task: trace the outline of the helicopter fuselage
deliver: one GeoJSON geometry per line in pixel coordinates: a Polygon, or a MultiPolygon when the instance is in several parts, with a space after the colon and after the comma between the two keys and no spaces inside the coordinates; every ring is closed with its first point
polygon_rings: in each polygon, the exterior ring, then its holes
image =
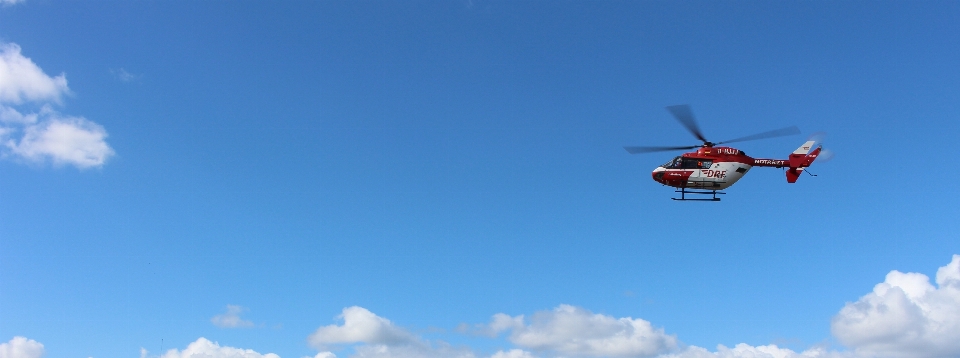
{"type": "Polygon", "coordinates": [[[689,188],[709,190],[723,190],[733,185],[745,175],[753,166],[776,167],[789,166],[789,162],[785,160],[773,159],[755,159],[746,155],[743,151],[729,147],[703,147],[694,152],[685,153],[658,167],[652,173],[653,179],[662,184],[679,188],[689,188]]]}

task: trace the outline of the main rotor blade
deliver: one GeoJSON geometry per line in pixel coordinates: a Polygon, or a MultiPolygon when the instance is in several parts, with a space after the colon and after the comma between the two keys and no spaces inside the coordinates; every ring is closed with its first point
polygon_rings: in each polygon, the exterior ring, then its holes
{"type": "Polygon", "coordinates": [[[703,142],[708,142],[703,135],[689,106],[690,105],[675,105],[666,107],[667,110],[689,131],[697,138],[703,142]]]}
{"type": "Polygon", "coordinates": [[[669,147],[659,147],[637,146],[625,146],[624,149],[631,154],[637,154],[655,152],[671,151],[680,150],[685,150],[702,147],[697,145],[695,146],[669,147]]]}
{"type": "Polygon", "coordinates": [[[720,142],[716,144],[721,144],[747,141],[770,138],[784,136],[799,134],[800,130],[795,126],[794,126],[784,128],[738,138],[720,142]]]}

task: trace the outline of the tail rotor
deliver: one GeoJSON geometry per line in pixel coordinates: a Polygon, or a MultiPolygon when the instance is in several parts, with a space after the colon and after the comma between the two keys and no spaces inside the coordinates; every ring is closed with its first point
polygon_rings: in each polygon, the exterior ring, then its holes
{"type": "MultiPolygon", "coordinates": [[[[835,154],[834,150],[826,149],[822,149],[817,159],[817,163],[825,163],[830,161],[834,158],[835,154]]],[[[810,141],[814,141],[817,146],[823,146],[828,133],[820,131],[822,132],[816,132],[810,135],[807,140],[810,141]]]]}

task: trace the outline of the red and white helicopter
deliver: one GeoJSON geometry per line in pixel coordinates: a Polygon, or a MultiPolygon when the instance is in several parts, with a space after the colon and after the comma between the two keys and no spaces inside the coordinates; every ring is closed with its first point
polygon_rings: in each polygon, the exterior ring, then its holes
{"type": "Polygon", "coordinates": [[[717,145],[723,144],[791,135],[801,133],[797,127],[789,127],[715,143],[705,140],[688,105],[675,105],[666,108],[680,123],[698,139],[703,145],[667,147],[628,146],[624,148],[631,154],[694,149],[698,147],[696,151],[685,153],[656,168],[652,173],[653,180],[665,185],[677,188],[676,192],[681,193],[681,198],[671,198],[675,200],[695,200],[720,201],[716,194],[726,194],[720,191],[733,185],[753,167],[767,167],[786,168],[786,178],[788,183],[795,183],[805,168],[810,166],[821,153],[822,147],[818,145],[814,150],[815,140],[807,141],[785,159],[756,159],[735,148],[717,145]],[[701,194],[712,195],[712,198],[687,199],[685,194],[701,194]]]}

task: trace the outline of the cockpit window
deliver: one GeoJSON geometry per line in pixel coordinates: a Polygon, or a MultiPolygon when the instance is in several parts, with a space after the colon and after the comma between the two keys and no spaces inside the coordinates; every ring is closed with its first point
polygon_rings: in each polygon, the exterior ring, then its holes
{"type": "Polygon", "coordinates": [[[682,160],[683,160],[681,156],[678,156],[664,164],[661,166],[667,169],[678,169],[682,167],[682,160]]]}

